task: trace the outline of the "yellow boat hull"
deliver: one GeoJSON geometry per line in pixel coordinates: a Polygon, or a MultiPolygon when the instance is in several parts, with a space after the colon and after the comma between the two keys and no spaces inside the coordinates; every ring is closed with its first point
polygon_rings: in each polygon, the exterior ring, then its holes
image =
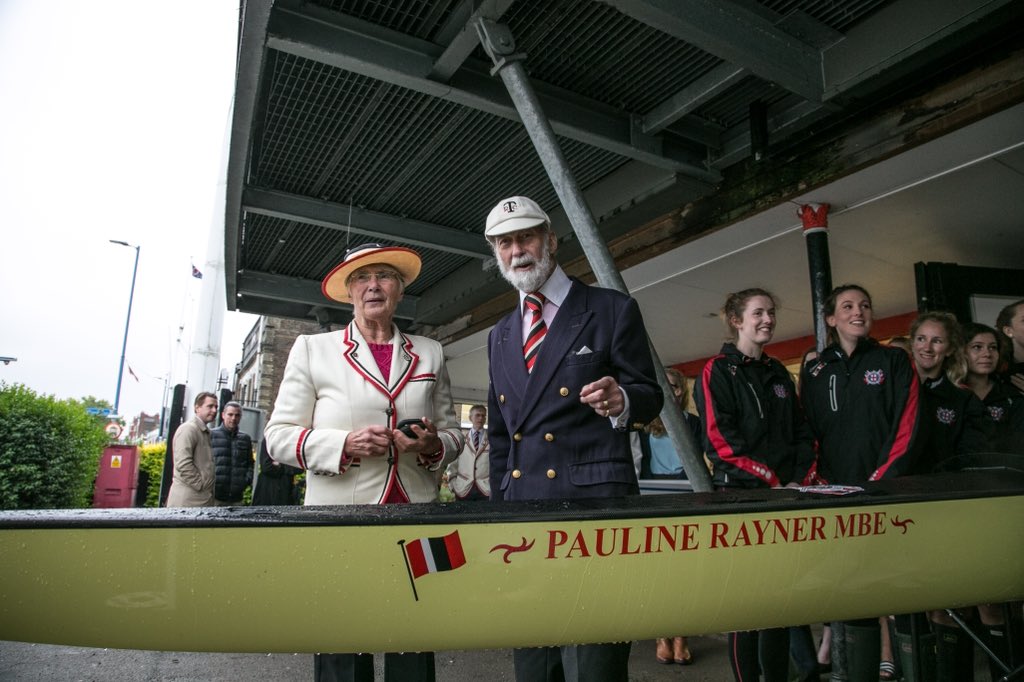
{"type": "Polygon", "coordinates": [[[838,497],[786,490],[741,493],[686,494],[574,503],[410,505],[355,507],[0,512],[0,639],[136,649],[246,652],[391,651],[488,648],[645,639],[669,633],[697,634],[844,619],[1024,598],[1024,476],[967,473],[915,478],[870,486],[864,493],[838,497]],[[439,555],[432,571],[406,549],[418,540],[446,538],[463,560],[439,555]]]}

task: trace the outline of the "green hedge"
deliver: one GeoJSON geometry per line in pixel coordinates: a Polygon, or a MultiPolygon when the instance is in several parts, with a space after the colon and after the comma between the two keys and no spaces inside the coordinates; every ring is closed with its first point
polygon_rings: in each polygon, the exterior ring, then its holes
{"type": "Polygon", "coordinates": [[[21,384],[10,385],[0,382],[0,509],[39,509],[84,507],[91,506],[93,485],[102,451],[109,440],[102,426],[86,412],[83,404],[74,400],[57,400],[54,396],[40,395],[21,384]]]}
{"type": "Polygon", "coordinates": [[[139,486],[148,485],[145,498],[144,507],[158,507],[161,482],[167,446],[165,441],[157,443],[142,445],[140,451],[139,486]]]}

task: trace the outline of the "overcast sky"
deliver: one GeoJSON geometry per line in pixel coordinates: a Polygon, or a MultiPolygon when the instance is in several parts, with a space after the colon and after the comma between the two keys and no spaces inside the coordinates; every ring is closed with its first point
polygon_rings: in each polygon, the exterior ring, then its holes
{"type": "MultiPolygon", "coordinates": [[[[192,263],[202,269],[211,227],[222,230],[224,206],[216,205],[217,183],[223,184],[225,137],[228,131],[236,54],[238,0],[181,0],[172,3],[137,0],[0,0],[0,278],[0,356],[14,356],[18,361],[0,367],[0,381],[23,384],[40,393],[71,399],[91,395],[114,402],[135,250],[109,243],[112,238],[141,246],[126,358],[138,382],[125,369],[120,404],[122,415],[159,412],[166,383],[184,382],[201,281],[190,276],[192,263]]],[[[220,367],[232,368],[241,356],[241,343],[255,316],[227,313],[220,367]]],[[[224,306],[223,288],[216,301],[224,306]]]]}

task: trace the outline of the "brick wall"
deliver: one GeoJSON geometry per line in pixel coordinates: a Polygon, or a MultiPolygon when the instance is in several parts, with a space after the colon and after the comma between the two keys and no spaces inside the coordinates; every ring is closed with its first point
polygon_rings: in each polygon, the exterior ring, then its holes
{"type": "Polygon", "coordinates": [[[247,365],[239,368],[235,383],[236,398],[245,405],[263,410],[269,418],[293,343],[299,334],[314,334],[323,332],[317,322],[265,316],[261,318],[254,327],[258,346],[247,365]]]}

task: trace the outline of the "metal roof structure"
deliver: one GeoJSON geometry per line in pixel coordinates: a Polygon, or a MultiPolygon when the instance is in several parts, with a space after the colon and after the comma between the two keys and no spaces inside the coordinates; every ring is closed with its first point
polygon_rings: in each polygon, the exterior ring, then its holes
{"type": "Polygon", "coordinates": [[[423,275],[409,287],[398,313],[402,325],[451,343],[486,329],[512,305],[482,234],[486,213],[499,199],[516,193],[532,197],[554,216],[562,264],[576,258],[578,275],[588,270],[547,175],[476,31],[481,19],[507,26],[571,168],[622,270],[708,236],[764,208],[789,202],[801,187],[821,185],[1024,101],[1021,31],[1024,3],[1019,0],[845,0],[246,0],[242,3],[236,91],[227,185],[225,264],[228,309],[345,324],[351,310],[320,295],[320,281],[351,246],[371,241],[412,246],[423,255],[423,275]],[[963,103],[978,93],[947,94],[960,78],[990,94],[969,112],[963,103]],[[906,104],[942,90],[934,111],[909,112],[906,104]],[[988,80],[963,75],[984,68],[988,80]]]}

